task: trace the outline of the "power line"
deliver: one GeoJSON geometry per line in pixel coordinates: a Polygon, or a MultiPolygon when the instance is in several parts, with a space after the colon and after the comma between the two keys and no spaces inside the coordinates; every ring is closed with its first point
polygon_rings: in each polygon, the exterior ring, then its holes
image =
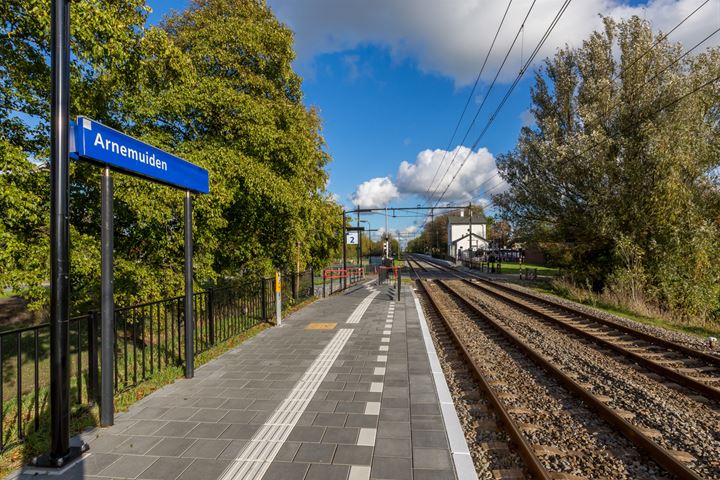
{"type": "MultiPolygon", "coordinates": [[[[524,26],[536,3],[536,0],[533,1],[525,16],[521,25],[505,55],[503,60],[495,75],[478,108],[460,143],[464,144],[474,125],[483,107],[488,99],[490,94],[496,83],[498,78],[514,47],[524,27],[524,26]]],[[[459,149],[456,149],[447,170],[443,174],[438,184],[438,185],[430,196],[428,204],[433,201],[432,199],[440,188],[448,172],[454,163],[458,155],[459,149]]]]}
{"type": "Polygon", "coordinates": [[[476,78],[473,86],[464,106],[463,110],[453,132],[450,140],[446,148],[440,163],[425,193],[425,197],[429,192],[443,164],[448,151],[452,147],[452,143],[459,128],[475,91],[480,80],[500,32],[504,23],[513,0],[510,0],[506,8],[487,53],[480,70],[476,78]]]}
{"type": "Polygon", "coordinates": [[[537,55],[551,33],[568,7],[572,0],[565,0],[555,17],[534,49],[516,77],[514,81],[479,135],[471,147],[468,153],[460,164],[460,166],[438,199],[435,205],[439,204],[462,169],[470,155],[493,123],[509,97],[512,93],[537,55]]]}
{"type": "MultiPolygon", "coordinates": [[[[632,68],[645,56],[667,38],[709,2],[711,0],[705,0],[669,31],[656,39],[650,47],[645,50],[631,61],[622,71],[626,72],[632,68]]],[[[679,62],[697,48],[719,32],[720,28],[718,28],[695,45],[678,58],[671,62],[664,68],[649,79],[644,82],[640,87],[636,87],[633,91],[641,88],[657,78],[668,69],[679,62]]],[[[474,149],[477,143],[473,146],[456,173],[435,205],[438,205],[440,201],[445,194],[451,184],[462,168],[467,159],[474,149]]],[[[505,102],[510,93],[514,87],[511,87],[495,113],[486,126],[481,134],[478,138],[478,142],[490,126],[494,117],[505,102]]],[[[499,170],[494,175],[484,181],[480,186],[481,187],[495,177],[499,175],[499,170]]],[[[525,65],[521,70],[520,75],[524,74],[529,63],[527,61],[525,65]]],[[[619,72],[613,76],[613,80],[618,78],[622,72],[619,72]]],[[[547,31],[543,41],[543,44],[549,34],[547,31]]],[[[564,12],[568,5],[564,5],[561,9],[564,12]]],[[[558,16],[553,22],[553,27],[557,22],[558,16]]],[[[514,83],[514,86],[519,80],[519,76],[514,83]]],[[[497,187],[494,187],[490,190],[493,190],[497,187]]]]}

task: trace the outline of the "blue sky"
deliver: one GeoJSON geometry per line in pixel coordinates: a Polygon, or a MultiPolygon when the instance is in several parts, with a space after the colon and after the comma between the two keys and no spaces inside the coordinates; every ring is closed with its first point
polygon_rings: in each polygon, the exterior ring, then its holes
{"type": "MultiPolygon", "coordinates": [[[[433,191],[444,174],[441,192],[458,171],[443,201],[481,201],[488,189],[495,193],[503,188],[494,166],[494,156],[512,150],[522,125],[531,122],[528,113],[532,72],[527,74],[473,153],[466,149],[453,154],[469,124],[465,119],[458,136],[450,146],[450,154],[444,152],[507,3],[494,0],[395,0],[391,3],[381,0],[268,0],[278,17],[296,32],[297,70],[304,78],[305,104],[319,108],[328,151],[333,158],[328,189],[349,209],[354,203],[363,206],[414,206],[428,201],[417,193],[426,191],[435,172],[441,172],[431,187],[433,191]],[[458,172],[461,160],[467,157],[467,164],[458,172]]],[[[528,55],[561,5],[561,0],[540,0],[521,31],[522,20],[530,5],[530,0],[515,0],[469,110],[474,114],[516,32],[522,32],[496,85],[463,146],[470,147],[528,55]]],[[[637,14],[653,22],[654,27],[667,29],[699,4],[699,0],[658,0],[647,2],[611,0],[575,1],[566,12],[537,59],[547,57],[564,44],[576,45],[600,24],[599,13],[619,17],[637,14]]],[[[675,40],[690,41],[706,22],[720,19],[720,0],[707,13],[677,32],[675,40]]],[[[153,11],[148,22],[157,23],[170,8],[185,9],[187,1],[147,0],[153,11]]],[[[411,230],[423,221],[418,217],[392,219],[390,228],[411,230]]],[[[376,216],[372,228],[380,226],[385,221],[376,216]]]]}

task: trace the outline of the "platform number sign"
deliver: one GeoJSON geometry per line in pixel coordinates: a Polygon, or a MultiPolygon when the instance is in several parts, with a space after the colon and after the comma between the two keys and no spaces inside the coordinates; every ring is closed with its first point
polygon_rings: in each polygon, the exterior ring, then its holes
{"type": "Polygon", "coordinates": [[[347,232],[346,235],[346,244],[349,245],[358,245],[358,232],[347,232]]]}

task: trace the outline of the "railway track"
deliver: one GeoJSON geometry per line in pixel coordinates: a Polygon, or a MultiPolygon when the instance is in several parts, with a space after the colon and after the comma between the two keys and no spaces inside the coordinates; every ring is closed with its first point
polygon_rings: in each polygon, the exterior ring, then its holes
{"type": "MultiPolygon", "coordinates": [[[[436,316],[450,334],[469,367],[473,372],[533,477],[538,478],[574,478],[560,459],[572,457],[576,465],[575,470],[587,478],[652,478],[663,473],[652,470],[658,465],[666,472],[678,478],[720,478],[720,468],[717,462],[696,462],[696,458],[672,447],[674,439],[669,439],[659,431],[632,422],[632,413],[617,407],[608,396],[593,393],[595,383],[589,376],[567,371],[568,367],[534,345],[504,322],[488,314],[487,307],[479,298],[471,298],[470,290],[475,289],[488,297],[495,292],[478,289],[475,283],[465,279],[428,281],[419,279],[419,284],[436,316]],[[519,362],[527,369],[541,369],[550,377],[548,390],[554,392],[565,389],[573,394],[574,401],[580,404],[574,411],[585,411],[569,421],[567,416],[536,404],[525,407],[516,405],[517,396],[504,396],[502,390],[507,382],[495,378],[507,369],[507,362],[498,366],[496,371],[483,370],[482,366],[493,363],[493,357],[479,355],[473,345],[479,338],[498,343],[502,338],[502,347],[493,356],[503,355],[509,350],[525,359],[519,362]],[[567,446],[574,444],[561,439],[567,433],[547,434],[544,443],[542,437],[525,432],[528,422],[546,425],[550,429],[557,429],[568,423],[576,423],[575,434],[586,437],[575,450],[567,446]],[[635,447],[622,447],[627,451],[637,449],[654,460],[649,465],[636,458],[629,463],[635,466],[628,470],[626,460],[618,463],[615,445],[622,444],[616,437],[620,432],[627,443],[631,442],[635,447]],[[592,433],[593,425],[587,426],[598,414],[616,433],[604,439],[592,433]],[[544,415],[554,419],[527,420],[530,416],[544,415]],[[589,450],[581,445],[594,445],[589,450]],[[495,385],[501,385],[500,392],[495,385]]],[[[412,258],[408,260],[413,270],[427,272],[440,267],[434,264],[425,267],[422,262],[412,258]]],[[[543,392],[523,392],[519,397],[542,398],[543,392]]],[[[508,305],[520,310],[518,305],[508,301],[508,305]]]]}
{"type": "Polygon", "coordinates": [[[607,348],[671,382],[691,390],[702,396],[693,398],[701,402],[707,399],[720,403],[720,360],[717,356],[684,346],[608,320],[572,307],[553,302],[535,295],[475,276],[461,275],[446,267],[433,263],[433,267],[451,273],[471,288],[478,289],[505,302],[568,332],[586,339],[599,348],[607,348]]]}

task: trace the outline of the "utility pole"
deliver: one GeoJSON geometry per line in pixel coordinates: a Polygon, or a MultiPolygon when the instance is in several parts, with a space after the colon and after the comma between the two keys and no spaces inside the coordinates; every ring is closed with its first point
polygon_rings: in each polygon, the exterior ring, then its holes
{"type": "Polygon", "coordinates": [[[472,233],[472,214],[473,216],[472,208],[472,204],[470,201],[469,206],[469,256],[471,263],[472,261],[473,252],[472,247],[473,240],[472,233]]]}

